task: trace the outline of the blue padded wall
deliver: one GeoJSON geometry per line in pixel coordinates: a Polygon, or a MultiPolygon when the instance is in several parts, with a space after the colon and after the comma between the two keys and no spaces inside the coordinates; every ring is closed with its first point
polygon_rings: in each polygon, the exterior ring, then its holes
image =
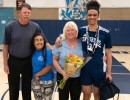
{"type": "MultiPolygon", "coordinates": [[[[130,30],[129,25],[130,27],[130,21],[128,20],[99,20],[99,24],[105,28],[109,29],[111,31],[112,41],[113,45],[130,45],[130,30]]],[[[43,30],[43,31],[47,38],[50,44],[54,44],[55,42],[55,40],[60,33],[62,33],[63,28],[65,24],[68,20],[32,20],[34,21],[40,25],[43,30]]],[[[87,21],[83,20],[74,20],[78,26],[79,27],[86,25],[87,25],[87,21]]]]}
{"type": "Polygon", "coordinates": [[[0,8],[0,44],[2,44],[3,40],[4,33],[5,29],[5,27],[7,24],[8,23],[13,20],[14,20],[14,8],[0,8]]]}

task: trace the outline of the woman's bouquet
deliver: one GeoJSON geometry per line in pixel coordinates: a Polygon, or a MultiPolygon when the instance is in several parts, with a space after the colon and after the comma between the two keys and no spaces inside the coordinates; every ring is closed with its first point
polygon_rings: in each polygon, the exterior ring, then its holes
{"type": "MultiPolygon", "coordinates": [[[[71,76],[72,75],[79,71],[83,66],[84,64],[84,59],[83,58],[76,55],[77,54],[71,54],[71,53],[67,55],[64,62],[64,69],[67,74],[71,76]]],[[[64,78],[60,81],[59,88],[62,89],[63,89],[65,84],[67,80],[64,79],[64,78]]]]}

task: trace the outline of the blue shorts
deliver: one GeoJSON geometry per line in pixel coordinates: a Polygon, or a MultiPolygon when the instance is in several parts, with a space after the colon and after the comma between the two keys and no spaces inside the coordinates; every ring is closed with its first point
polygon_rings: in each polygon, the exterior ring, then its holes
{"type": "Polygon", "coordinates": [[[81,72],[81,85],[87,85],[85,86],[90,85],[94,85],[95,87],[99,87],[100,82],[106,78],[106,72],[103,72],[103,64],[98,64],[100,63],[96,64],[98,63],[92,61],[88,62],[82,69],[81,72]]]}

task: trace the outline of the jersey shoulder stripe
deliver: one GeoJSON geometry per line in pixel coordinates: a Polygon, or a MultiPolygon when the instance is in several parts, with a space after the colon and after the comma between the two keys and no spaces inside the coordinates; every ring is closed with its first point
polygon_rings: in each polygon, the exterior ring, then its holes
{"type": "Polygon", "coordinates": [[[111,32],[107,29],[103,27],[99,26],[99,30],[103,31],[107,33],[111,32]]]}

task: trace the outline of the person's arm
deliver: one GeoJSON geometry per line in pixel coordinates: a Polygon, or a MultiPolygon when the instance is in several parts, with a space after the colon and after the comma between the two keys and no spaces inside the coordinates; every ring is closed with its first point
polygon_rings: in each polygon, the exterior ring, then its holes
{"type": "Polygon", "coordinates": [[[111,71],[112,63],[112,58],[111,49],[110,48],[106,48],[105,51],[106,57],[107,57],[106,61],[107,63],[107,67],[106,78],[109,78],[110,81],[112,81],[111,71]]]}
{"type": "Polygon", "coordinates": [[[46,38],[44,34],[43,33],[46,43],[46,47],[48,47],[51,51],[53,48],[52,44],[51,46],[50,44],[46,38]]]}
{"type": "Polygon", "coordinates": [[[47,66],[42,69],[42,70],[37,73],[36,73],[35,77],[38,77],[43,75],[47,73],[52,69],[52,65],[47,65],[47,66]]]}
{"type": "Polygon", "coordinates": [[[8,59],[8,53],[9,45],[3,44],[3,57],[4,69],[5,73],[9,74],[8,59]]]}
{"type": "Polygon", "coordinates": [[[54,47],[47,42],[46,45],[51,51],[53,48],[54,47]]]}
{"type": "Polygon", "coordinates": [[[58,56],[53,55],[53,64],[54,66],[61,75],[62,73],[62,75],[66,81],[69,77],[68,73],[67,75],[66,73],[61,67],[58,62],[59,58],[58,56]]]}
{"type": "Polygon", "coordinates": [[[62,45],[61,41],[65,39],[65,36],[62,34],[60,34],[57,38],[55,42],[55,46],[58,47],[62,46],[62,45]]]}

